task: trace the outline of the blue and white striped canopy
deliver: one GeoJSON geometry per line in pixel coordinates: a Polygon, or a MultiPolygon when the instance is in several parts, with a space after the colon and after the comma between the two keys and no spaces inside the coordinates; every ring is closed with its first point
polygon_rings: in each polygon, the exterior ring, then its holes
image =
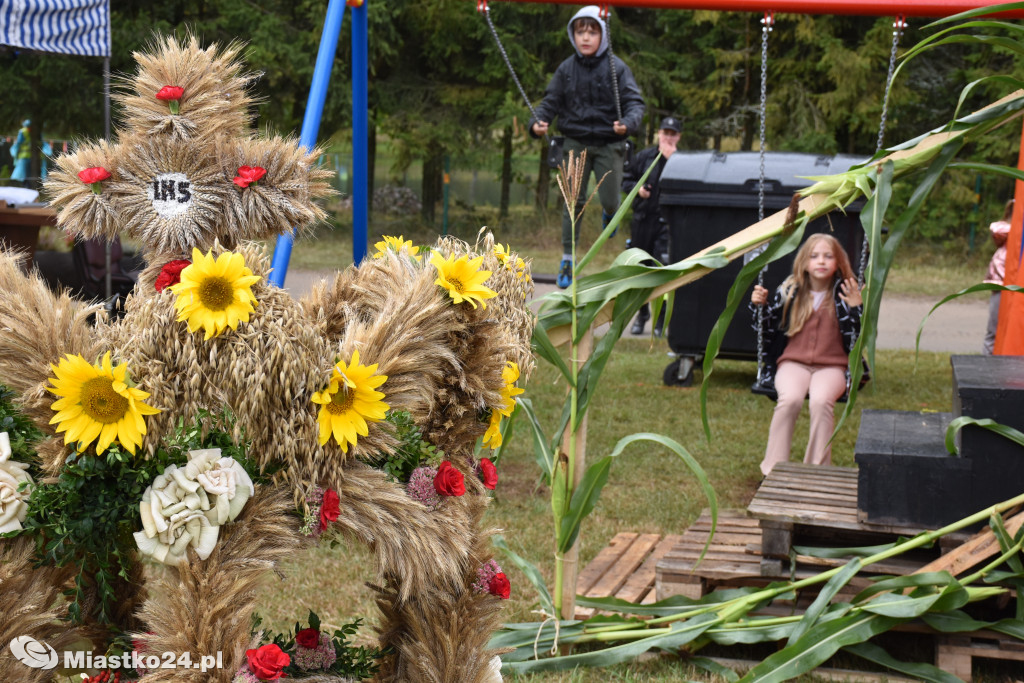
{"type": "Polygon", "coordinates": [[[109,0],[0,0],[0,44],[48,52],[92,56],[110,56],[109,0]]]}

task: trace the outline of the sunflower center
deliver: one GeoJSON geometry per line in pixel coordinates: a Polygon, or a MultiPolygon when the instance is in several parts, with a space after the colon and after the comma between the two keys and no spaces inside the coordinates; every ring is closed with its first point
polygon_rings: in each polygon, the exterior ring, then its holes
{"type": "Polygon", "coordinates": [[[218,311],[226,309],[234,301],[234,291],[232,285],[226,278],[214,276],[205,278],[199,286],[198,291],[200,300],[205,307],[211,310],[218,311]]]}
{"type": "Polygon", "coordinates": [[[449,277],[448,281],[454,290],[460,294],[463,294],[465,291],[465,287],[463,283],[460,279],[456,278],[449,277]]]}
{"type": "Polygon", "coordinates": [[[81,395],[81,402],[84,412],[91,418],[97,422],[108,424],[116,422],[123,418],[129,407],[129,401],[112,389],[112,380],[106,377],[94,377],[83,384],[81,395]]]}
{"type": "Polygon", "coordinates": [[[331,402],[326,405],[327,411],[333,415],[339,415],[343,414],[351,408],[354,400],[355,392],[346,386],[342,386],[339,391],[332,395],[331,402]]]}

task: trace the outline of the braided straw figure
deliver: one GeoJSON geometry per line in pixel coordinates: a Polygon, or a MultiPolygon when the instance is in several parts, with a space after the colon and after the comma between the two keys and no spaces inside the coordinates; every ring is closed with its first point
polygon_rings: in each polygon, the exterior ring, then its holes
{"type": "MultiPolygon", "coordinates": [[[[62,228],[80,237],[110,239],[123,233],[141,244],[147,265],[119,320],[86,322],[93,309],[49,293],[39,278],[21,276],[16,256],[0,253],[0,329],[0,381],[19,392],[21,406],[47,436],[37,451],[46,475],[57,476],[76,446],[97,453],[110,432],[89,427],[57,433],[49,379],[66,354],[80,354],[89,362],[109,353],[115,368],[126,365],[132,384],[111,384],[126,397],[147,394],[144,431],[119,425],[116,438],[138,438],[136,457],[152,457],[177,423],[229,407],[261,468],[274,470],[274,485],[258,487],[234,522],[225,526],[214,550],[202,557],[190,547],[172,573],[120,599],[134,606],[146,633],[136,633],[148,652],[224,653],[222,671],[162,670],[146,674],[143,681],[228,681],[245,661],[249,617],[256,608],[253,586],[307,542],[294,513],[313,489],[334,490],[341,496],[337,522],[329,529],[366,543],[376,555],[379,603],[385,616],[380,645],[391,648],[381,680],[493,681],[487,638],[498,624],[500,599],[471,589],[479,568],[490,559],[488,535],[480,523],[488,498],[474,471],[473,445],[488,429],[487,417],[507,403],[506,365],[516,363],[524,383],[534,367],[529,345],[534,319],[525,302],[532,289],[528,265],[484,234],[474,247],[450,238],[438,243],[434,258],[472,258],[493,296],[487,301],[460,300],[440,283],[440,266],[395,250],[338,274],[300,302],[267,282],[269,263],[260,241],[325,218],[315,200],[331,194],[327,172],[315,166],[321,150],[305,151],[292,139],[260,136],[249,128],[247,76],[238,60],[241,45],[202,48],[194,36],[181,43],[170,37],[156,41],[119,97],[125,121],[115,141],[86,144],[59,159],[45,186],[62,228]],[[464,475],[466,495],[448,497],[434,510],[409,497],[404,487],[367,464],[398,445],[391,422],[369,417],[356,437],[324,425],[357,392],[349,375],[372,367],[387,408],[408,412],[423,434],[464,475]]],[[[0,573],[0,595],[8,588],[0,573]]]]}

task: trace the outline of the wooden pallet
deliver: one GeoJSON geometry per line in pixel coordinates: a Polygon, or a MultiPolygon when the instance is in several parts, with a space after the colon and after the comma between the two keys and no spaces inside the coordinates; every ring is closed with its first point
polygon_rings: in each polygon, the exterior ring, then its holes
{"type": "MultiPolygon", "coordinates": [[[[913,536],[926,529],[907,525],[870,523],[859,519],[857,504],[857,468],[806,465],[802,463],[781,463],[776,465],[757,490],[747,509],[749,515],[759,520],[762,533],[761,552],[761,569],[764,576],[784,577],[788,572],[787,567],[794,544],[800,545],[800,537],[831,538],[846,546],[868,545],[892,541],[899,536],[913,536]]],[[[922,564],[920,556],[907,561],[898,560],[883,567],[872,568],[878,573],[909,574],[922,564]]],[[[945,540],[946,544],[956,545],[967,540],[967,534],[954,534],[945,540]]],[[[806,562],[822,567],[830,566],[827,562],[803,558],[806,562]]]]}
{"type": "Polygon", "coordinates": [[[657,563],[656,591],[658,600],[677,595],[698,599],[713,586],[729,585],[733,582],[760,579],[760,555],[751,549],[760,545],[761,531],[757,520],[748,517],[743,510],[719,510],[717,526],[712,542],[702,560],[698,562],[711,530],[711,519],[709,510],[704,510],[699,518],[683,534],[679,543],[657,563]]]}
{"type": "Polygon", "coordinates": [[[970,634],[954,636],[938,636],[936,642],[935,663],[937,667],[955,676],[968,683],[972,681],[972,659],[977,658],[1024,662],[1024,642],[996,633],[983,631],[970,634]]]}
{"type": "MultiPolygon", "coordinates": [[[[626,532],[621,532],[614,537],[580,573],[577,578],[577,595],[589,597],[614,597],[634,603],[647,604],[655,601],[655,567],[659,559],[681,540],[681,536],[626,532]]],[[[576,607],[576,619],[587,619],[596,612],[592,608],[576,607]]]]}

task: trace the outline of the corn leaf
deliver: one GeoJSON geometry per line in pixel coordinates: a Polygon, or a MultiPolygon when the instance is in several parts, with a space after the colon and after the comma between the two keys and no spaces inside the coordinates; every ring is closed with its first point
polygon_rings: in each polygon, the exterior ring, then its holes
{"type": "Polygon", "coordinates": [[[857,573],[861,567],[859,559],[855,558],[846,564],[841,571],[831,578],[821,590],[816,598],[806,611],[804,616],[791,632],[787,641],[787,646],[792,645],[809,631],[815,624],[837,594],[857,573]]]}
{"type": "Polygon", "coordinates": [[[882,648],[874,644],[866,642],[844,648],[848,652],[885,667],[914,677],[920,680],[935,683],[962,683],[961,679],[953,675],[943,671],[937,667],[926,663],[908,663],[894,658],[882,648]]]}
{"type": "Polygon", "coordinates": [[[714,615],[706,614],[682,623],[673,623],[668,633],[662,633],[605,649],[584,653],[523,662],[507,662],[503,659],[502,673],[527,673],[573,669],[580,666],[606,667],[632,659],[654,648],[676,649],[697,638],[716,622],[714,615]]]}
{"type": "Polygon", "coordinates": [[[708,500],[711,516],[711,532],[698,561],[703,558],[716,529],[718,509],[717,497],[705,471],[696,460],[681,444],[666,436],[650,433],[637,433],[621,438],[616,444],[611,454],[599,460],[587,468],[580,483],[573,492],[567,513],[561,522],[558,537],[558,551],[564,553],[573,545],[579,533],[582,522],[590,513],[598,501],[601,491],[606,483],[612,462],[631,444],[638,441],[649,441],[662,445],[680,458],[695,476],[708,500]]]}
{"type": "Polygon", "coordinates": [[[1014,428],[1000,424],[988,418],[978,419],[967,416],[961,416],[951,421],[946,431],[945,444],[947,451],[953,454],[959,454],[955,441],[956,433],[965,426],[970,425],[986,429],[1006,438],[1019,445],[1024,446],[1024,434],[1014,428]]]}
{"type": "Polygon", "coordinates": [[[549,614],[555,614],[552,599],[545,582],[544,578],[536,566],[510,549],[504,539],[502,535],[496,535],[492,537],[493,545],[504,553],[524,574],[537,591],[541,607],[549,614]]]}
{"type": "Polygon", "coordinates": [[[841,648],[864,642],[900,623],[901,619],[864,612],[857,612],[834,620],[818,624],[797,641],[770,656],[753,668],[741,679],[741,683],[779,683],[809,672],[823,663],[841,648]]]}
{"type": "MultiPolygon", "coordinates": [[[[1016,285],[1000,285],[992,283],[979,283],[949,295],[945,297],[934,305],[928,312],[922,320],[917,329],[915,340],[915,354],[919,353],[920,339],[924,326],[931,315],[941,306],[960,297],[982,291],[1010,291],[1017,292],[1024,291],[1024,288],[1016,285]]],[[[1024,175],[1020,178],[1024,181],[1024,175]]]]}

